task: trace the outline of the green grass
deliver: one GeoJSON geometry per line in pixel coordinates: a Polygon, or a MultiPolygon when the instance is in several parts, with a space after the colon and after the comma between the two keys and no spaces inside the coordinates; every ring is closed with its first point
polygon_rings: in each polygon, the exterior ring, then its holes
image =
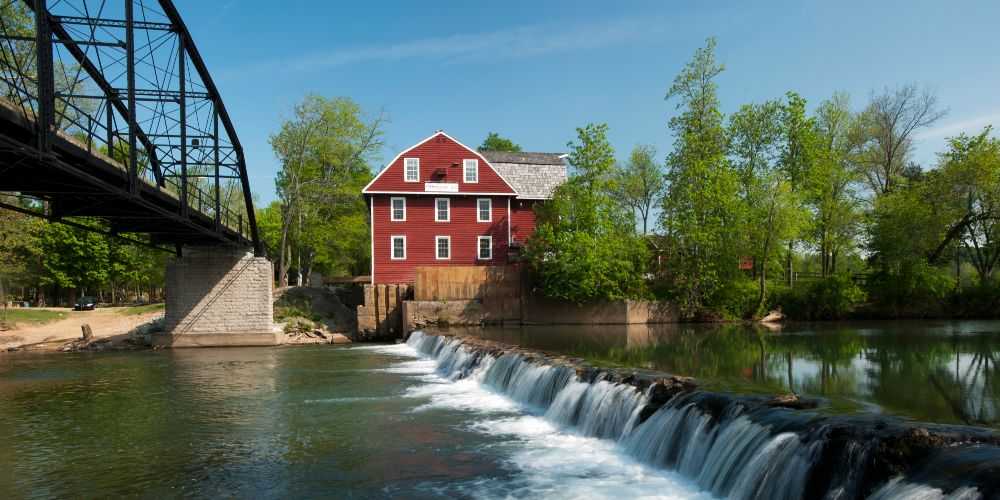
{"type": "Polygon", "coordinates": [[[0,321],[10,324],[41,324],[63,319],[67,316],[65,312],[38,309],[16,308],[5,309],[0,308],[0,321]]]}
{"type": "Polygon", "coordinates": [[[154,312],[160,312],[164,310],[165,304],[161,303],[151,304],[139,306],[133,306],[121,308],[119,309],[118,313],[124,315],[139,315],[154,312]]]}

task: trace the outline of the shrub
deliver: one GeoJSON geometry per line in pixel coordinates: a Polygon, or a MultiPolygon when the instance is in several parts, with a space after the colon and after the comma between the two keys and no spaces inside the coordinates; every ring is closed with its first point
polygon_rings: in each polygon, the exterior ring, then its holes
{"type": "Polygon", "coordinates": [[[791,289],[785,286],[781,286],[773,291],[770,303],[772,307],[780,307],[788,317],[801,320],[829,320],[844,319],[853,313],[856,307],[865,300],[865,292],[847,275],[838,274],[816,281],[801,284],[791,289]]]}
{"type": "Polygon", "coordinates": [[[917,261],[904,264],[893,270],[885,270],[875,274],[868,283],[868,291],[874,312],[880,316],[899,317],[927,317],[940,316],[955,285],[954,279],[946,273],[922,261],[917,261]]]}
{"type": "Polygon", "coordinates": [[[740,279],[720,288],[710,299],[709,304],[710,309],[720,312],[728,319],[737,319],[750,318],[758,313],[759,287],[756,281],[747,279],[740,279]]]}
{"type": "Polygon", "coordinates": [[[1000,282],[994,281],[987,281],[955,291],[951,297],[951,316],[967,318],[996,318],[1000,313],[1000,282]]]}

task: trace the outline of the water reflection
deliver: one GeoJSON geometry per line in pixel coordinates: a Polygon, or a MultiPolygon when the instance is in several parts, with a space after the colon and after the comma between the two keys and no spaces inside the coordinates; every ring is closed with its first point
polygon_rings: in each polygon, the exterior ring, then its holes
{"type": "Polygon", "coordinates": [[[964,322],[891,322],[804,324],[773,331],[754,325],[634,325],[558,326],[512,328],[450,329],[450,333],[466,333],[538,349],[584,357],[598,364],[633,366],[698,377],[712,389],[742,392],[767,393],[786,391],[827,398],[833,411],[863,411],[891,413],[928,421],[1000,426],[1000,389],[996,385],[998,355],[1000,351],[1000,321],[968,321],[964,322]]]}

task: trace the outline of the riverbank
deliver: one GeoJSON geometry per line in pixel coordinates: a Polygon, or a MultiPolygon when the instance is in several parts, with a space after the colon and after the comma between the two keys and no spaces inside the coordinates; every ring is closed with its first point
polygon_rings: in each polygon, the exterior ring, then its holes
{"type": "Polygon", "coordinates": [[[0,352],[16,350],[57,351],[68,345],[81,339],[83,325],[89,325],[93,335],[89,343],[110,348],[121,348],[129,344],[129,333],[138,331],[145,326],[152,327],[154,322],[163,317],[162,308],[150,307],[137,308],[131,307],[106,307],[88,311],[73,311],[66,308],[40,308],[32,310],[45,311],[61,315],[59,319],[42,323],[17,324],[14,329],[0,332],[0,352]]]}
{"type": "Polygon", "coordinates": [[[988,499],[1000,493],[1000,434],[982,428],[918,423],[887,416],[827,416],[808,409],[813,403],[799,398],[750,396],[699,391],[697,381],[653,371],[594,367],[579,358],[548,354],[503,343],[464,336],[427,336],[417,331],[408,343],[436,361],[440,372],[457,379],[477,376],[483,383],[584,434],[617,440],[637,459],[683,472],[716,495],[767,498],[817,498],[832,494],[840,498],[868,497],[901,498],[935,490],[939,493],[977,493],[988,499]]]}

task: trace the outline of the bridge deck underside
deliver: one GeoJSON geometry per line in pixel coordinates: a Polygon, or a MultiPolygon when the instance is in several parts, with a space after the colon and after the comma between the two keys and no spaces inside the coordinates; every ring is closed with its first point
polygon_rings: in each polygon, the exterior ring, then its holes
{"type": "Polygon", "coordinates": [[[88,150],[87,146],[61,133],[52,134],[52,152],[44,155],[38,151],[35,126],[14,108],[0,105],[0,178],[0,191],[15,192],[49,201],[49,218],[92,217],[106,220],[112,233],[149,233],[152,243],[191,245],[221,244],[251,246],[251,242],[234,230],[222,224],[217,224],[214,218],[195,210],[182,214],[181,203],[176,195],[140,180],[136,193],[130,192],[128,175],[124,166],[97,152],[88,150]]]}

